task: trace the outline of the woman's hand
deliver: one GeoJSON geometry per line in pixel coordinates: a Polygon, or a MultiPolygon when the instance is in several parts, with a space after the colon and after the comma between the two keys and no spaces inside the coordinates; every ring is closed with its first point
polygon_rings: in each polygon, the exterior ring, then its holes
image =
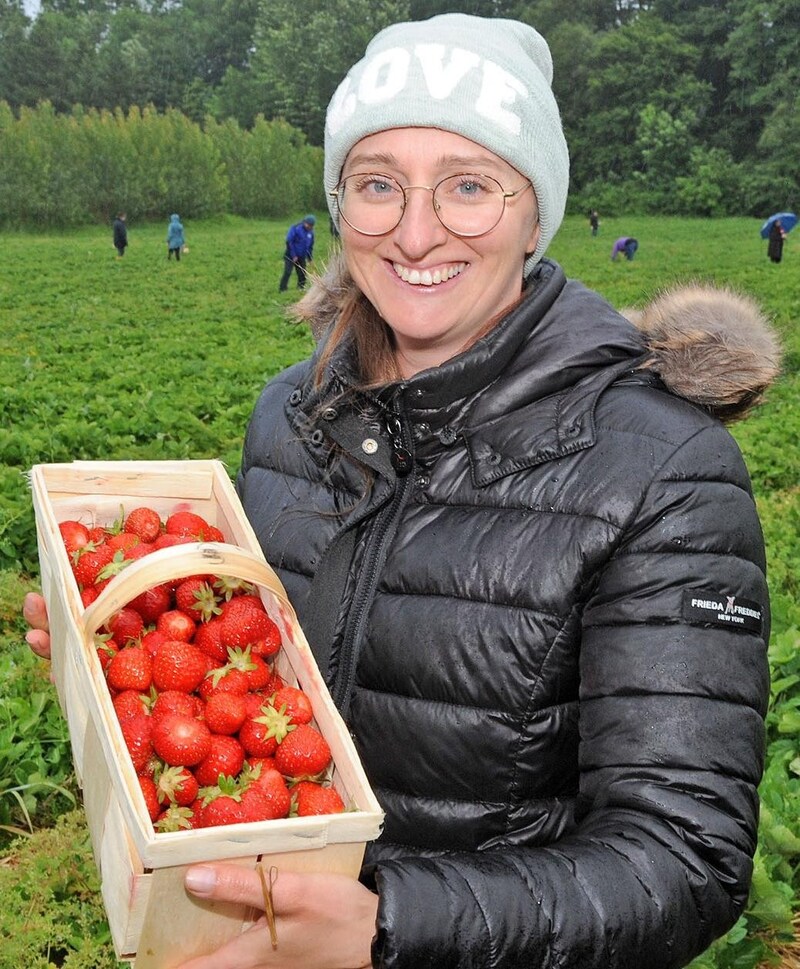
{"type": "Polygon", "coordinates": [[[26,640],[36,654],[46,659],[50,659],[50,647],[49,624],[44,597],[36,593],[27,593],[23,605],[23,617],[31,628],[26,634],[26,640]]]}
{"type": "MultiPolygon", "coordinates": [[[[370,948],[375,929],[378,898],[352,878],[329,874],[303,874],[281,871],[273,881],[272,897],[278,948],[272,949],[270,932],[265,918],[212,954],[196,958],[182,964],[178,969],[360,969],[371,966],[370,948]]],[[[234,865],[218,864],[201,864],[188,869],[185,883],[188,890],[200,898],[239,902],[263,910],[264,898],[261,881],[257,871],[234,865]]]]}

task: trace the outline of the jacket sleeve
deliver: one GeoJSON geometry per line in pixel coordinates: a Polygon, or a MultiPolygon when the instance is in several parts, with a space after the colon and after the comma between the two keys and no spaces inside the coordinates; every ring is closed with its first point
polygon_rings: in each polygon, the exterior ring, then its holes
{"type": "Polygon", "coordinates": [[[769,625],[763,541],[747,475],[736,445],[721,426],[708,426],[677,448],[651,481],[610,560],[583,606],[580,669],[580,785],[575,828],[561,840],[543,848],[508,847],[480,853],[388,862],[376,873],[380,902],[372,965],[394,969],[491,967],[495,969],[674,969],[684,966],[734,923],[746,902],[757,835],[757,787],[762,773],[768,680],[766,653],[769,625]],[[720,597],[725,609],[745,611],[742,623],[731,624],[707,606],[720,597]]]}

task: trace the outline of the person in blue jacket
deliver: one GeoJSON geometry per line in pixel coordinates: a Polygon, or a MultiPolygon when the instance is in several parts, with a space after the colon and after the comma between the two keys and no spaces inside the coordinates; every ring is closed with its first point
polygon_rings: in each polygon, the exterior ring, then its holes
{"type": "Polygon", "coordinates": [[[168,259],[171,259],[174,254],[177,261],[180,261],[181,251],[185,243],[184,228],[181,222],[178,214],[172,214],[169,223],[167,233],[168,259]]]}
{"type": "Polygon", "coordinates": [[[292,271],[296,270],[298,290],[304,289],[307,277],[306,266],[308,261],[313,259],[315,215],[309,214],[301,221],[291,226],[286,235],[286,249],[284,255],[284,270],[279,287],[280,292],[286,291],[292,271]]]}

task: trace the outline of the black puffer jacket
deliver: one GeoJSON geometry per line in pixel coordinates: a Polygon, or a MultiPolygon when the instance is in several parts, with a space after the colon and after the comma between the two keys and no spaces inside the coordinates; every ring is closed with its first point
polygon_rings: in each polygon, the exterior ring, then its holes
{"type": "MultiPolygon", "coordinates": [[[[746,900],[755,841],[768,686],[766,656],[769,621],[763,543],[746,471],[731,435],[704,408],[668,393],[656,372],[668,354],[651,355],[641,334],[600,298],[545,261],[538,266],[525,299],[498,327],[463,355],[375,396],[341,396],[351,377],[345,353],[334,359],[329,383],[315,391],[307,362],[285,372],[265,388],[248,431],[238,489],[267,556],[285,583],[348,722],[386,817],[384,833],[368,850],[365,880],[375,876],[381,899],[373,965],[406,969],[471,967],[605,969],[660,969],[683,966],[735,921],[746,900]],[[411,473],[396,475],[391,457],[403,467],[404,450],[412,456],[411,473]],[[347,565],[342,586],[332,580],[347,565]]],[[[744,352],[745,402],[760,389],[744,352]]],[[[699,397],[715,394],[701,372],[694,375],[699,397]]]]}

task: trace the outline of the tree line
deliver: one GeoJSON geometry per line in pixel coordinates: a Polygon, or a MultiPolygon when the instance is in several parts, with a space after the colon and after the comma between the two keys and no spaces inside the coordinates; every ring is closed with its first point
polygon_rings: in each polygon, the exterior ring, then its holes
{"type": "MultiPolygon", "coordinates": [[[[149,196],[198,197],[182,206],[188,215],[222,210],[283,215],[316,199],[305,191],[318,171],[325,107],[338,81],[378,29],[397,20],[425,18],[448,8],[449,4],[414,0],[201,0],[44,0],[36,17],[26,15],[22,0],[0,0],[0,100],[5,102],[0,153],[0,219],[8,223],[5,196],[12,196],[7,157],[29,138],[49,132],[78,157],[93,140],[113,152],[106,161],[93,154],[93,178],[106,174],[107,191],[130,211],[150,203],[135,201],[145,170],[114,186],[110,179],[115,166],[126,170],[114,141],[100,136],[116,130],[138,159],[147,142],[174,160],[174,168],[147,189],[149,196]],[[286,151],[273,169],[256,156],[274,138],[286,151]],[[238,177],[260,169],[270,187],[238,177]],[[284,196],[284,179],[295,183],[284,196]]],[[[745,214],[759,216],[798,204],[800,139],[800,6],[793,0],[550,0],[464,0],[462,12],[517,18],[533,25],[548,38],[554,57],[554,88],[562,113],[572,158],[572,210],[706,215],[745,214]]],[[[60,206],[62,221],[72,222],[87,206],[76,199],[60,206]]],[[[50,170],[43,195],[70,177],[50,170]]],[[[30,210],[47,220],[47,204],[31,200],[30,210]]],[[[51,152],[64,168],[72,153],[51,152]]],[[[101,209],[109,200],[99,192],[93,209],[101,209]]],[[[25,185],[16,175],[15,194],[25,185]]],[[[36,176],[33,158],[25,169],[36,176]]]]}

